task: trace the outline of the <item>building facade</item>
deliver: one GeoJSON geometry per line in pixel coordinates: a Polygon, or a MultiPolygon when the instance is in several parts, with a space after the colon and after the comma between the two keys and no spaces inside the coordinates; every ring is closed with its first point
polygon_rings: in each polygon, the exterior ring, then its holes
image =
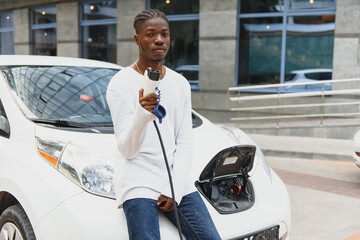
{"type": "Polygon", "coordinates": [[[169,18],[172,38],[171,46],[166,62],[168,66],[184,74],[190,80],[193,91],[192,97],[193,107],[214,121],[228,121],[231,115],[230,109],[231,105],[227,91],[228,87],[286,82],[293,71],[312,69],[331,69],[333,79],[360,77],[360,2],[356,0],[268,0],[264,1],[252,0],[111,0],[105,1],[55,0],[0,0],[0,54],[23,54],[69,56],[103,60],[127,66],[137,59],[137,50],[133,40],[134,31],[132,25],[135,15],[145,8],[157,8],[165,12],[169,18]]]}

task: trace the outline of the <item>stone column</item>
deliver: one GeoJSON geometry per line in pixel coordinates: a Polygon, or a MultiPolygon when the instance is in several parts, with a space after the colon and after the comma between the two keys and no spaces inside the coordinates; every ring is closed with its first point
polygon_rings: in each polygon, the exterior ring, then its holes
{"type": "MultiPolygon", "coordinates": [[[[335,28],[334,53],[333,62],[333,79],[356,78],[360,77],[360,27],[359,23],[360,19],[360,2],[357,0],[344,0],[340,1],[337,1],[336,13],[335,28]]],[[[346,83],[336,84],[335,88],[339,89],[344,87],[349,88],[359,88],[358,84],[352,83],[346,83]]]]}
{"type": "Polygon", "coordinates": [[[57,39],[57,56],[77,57],[81,56],[80,55],[80,42],[79,38],[80,34],[79,19],[79,14],[80,14],[78,2],[72,2],[68,3],[59,3],[56,5],[57,11],[57,27],[56,31],[57,39]]]}
{"type": "Polygon", "coordinates": [[[27,8],[23,9],[17,9],[13,11],[14,25],[14,40],[15,54],[19,55],[20,54],[29,55],[30,53],[30,35],[29,30],[30,26],[29,19],[29,12],[27,8]]]}
{"type": "Polygon", "coordinates": [[[136,0],[128,1],[118,0],[117,3],[118,14],[117,31],[117,63],[122,66],[126,66],[130,64],[136,60],[138,56],[138,52],[137,47],[133,40],[134,33],[133,26],[133,22],[136,15],[143,10],[146,9],[146,0],[136,0]]]}
{"type": "Polygon", "coordinates": [[[192,92],[193,107],[214,121],[228,119],[225,111],[230,109],[228,96],[226,94],[228,87],[234,86],[235,78],[236,50],[237,0],[226,0],[222,1],[214,0],[200,0],[199,47],[199,65],[200,69],[199,80],[199,86],[200,90],[192,92]],[[220,109],[221,114],[218,113],[220,109]]]}

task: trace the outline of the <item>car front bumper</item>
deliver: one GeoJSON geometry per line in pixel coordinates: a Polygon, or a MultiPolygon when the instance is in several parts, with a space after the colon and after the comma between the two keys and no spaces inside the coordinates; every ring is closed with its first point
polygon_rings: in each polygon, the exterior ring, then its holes
{"type": "MultiPolygon", "coordinates": [[[[117,208],[114,200],[100,197],[84,192],[62,203],[41,220],[40,223],[35,226],[35,233],[38,240],[45,240],[49,239],[56,240],[77,240],[81,239],[94,240],[105,239],[109,240],[128,239],[128,235],[125,216],[122,209],[117,208]]],[[[161,235],[166,239],[178,239],[178,231],[168,221],[161,217],[160,222],[160,226],[161,235]]]]}
{"type": "Polygon", "coordinates": [[[360,159],[355,159],[355,163],[360,169],[360,159]]]}
{"type": "Polygon", "coordinates": [[[353,154],[353,158],[355,163],[357,166],[358,167],[360,168],[360,158],[355,151],[353,154]]]}
{"type": "MultiPolygon", "coordinates": [[[[125,216],[122,209],[117,207],[115,200],[97,196],[87,192],[83,192],[68,199],[60,204],[42,218],[34,228],[36,236],[38,240],[45,240],[49,239],[56,240],[73,240],[83,239],[92,240],[105,239],[109,240],[116,239],[128,239],[127,229],[125,216]]],[[[286,236],[282,239],[288,239],[288,232],[290,228],[290,204],[285,186],[277,175],[273,173],[273,178],[271,183],[264,174],[255,174],[252,179],[253,183],[258,186],[257,182],[267,182],[267,186],[257,190],[255,194],[256,197],[254,206],[250,209],[246,211],[234,214],[219,214],[204,198],[204,201],[207,206],[220,234],[223,239],[241,239],[241,237],[278,225],[280,226],[279,231],[279,236],[286,236]]],[[[178,239],[178,230],[164,217],[160,217],[160,231],[163,239],[178,239]]]]}

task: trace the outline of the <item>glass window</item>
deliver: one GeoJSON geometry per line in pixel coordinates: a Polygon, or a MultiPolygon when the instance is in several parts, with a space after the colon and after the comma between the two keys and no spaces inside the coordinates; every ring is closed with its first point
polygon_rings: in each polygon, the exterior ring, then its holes
{"type": "Polygon", "coordinates": [[[106,101],[106,92],[109,81],[119,70],[117,69],[111,69],[94,67],[44,66],[10,66],[3,70],[7,77],[9,84],[13,89],[15,94],[18,96],[17,100],[21,101],[20,105],[26,117],[51,120],[60,120],[90,124],[91,125],[112,125],[110,111],[106,101]]]}
{"type": "Polygon", "coordinates": [[[334,0],[290,0],[290,9],[294,10],[298,9],[302,9],[319,8],[331,8],[335,7],[335,3],[334,0]]]}
{"type": "Polygon", "coordinates": [[[251,18],[249,19],[244,19],[241,24],[240,33],[240,43],[239,70],[238,74],[240,80],[240,84],[264,84],[279,83],[280,77],[281,51],[282,39],[281,35],[282,29],[282,18],[251,18]]]}
{"type": "Polygon", "coordinates": [[[289,17],[287,26],[286,43],[285,72],[288,73],[294,70],[299,70],[317,68],[332,68],[333,58],[334,37],[335,23],[335,15],[321,15],[319,16],[299,16],[289,17]]]}
{"type": "Polygon", "coordinates": [[[14,43],[13,24],[13,16],[12,12],[0,12],[0,54],[14,54],[14,43]]]}
{"type": "Polygon", "coordinates": [[[57,43],[56,34],[56,6],[48,6],[46,7],[41,7],[32,9],[32,15],[31,13],[32,23],[32,54],[37,55],[47,55],[56,56],[57,53],[56,48],[57,43]]]}
{"type": "Polygon", "coordinates": [[[98,2],[91,1],[93,2],[82,3],[81,35],[82,35],[81,53],[84,58],[99,60],[116,63],[116,30],[117,16],[116,1],[96,1],[98,2]]]}
{"type": "Polygon", "coordinates": [[[174,22],[170,22],[171,40],[172,38],[171,44],[171,48],[168,53],[166,61],[169,66],[175,69],[180,66],[185,65],[198,65],[198,54],[199,48],[198,43],[199,27],[197,21],[182,21],[180,22],[176,21],[174,22]]]}
{"type": "Polygon", "coordinates": [[[284,0],[241,0],[240,11],[242,13],[259,13],[272,12],[276,12],[283,11],[283,4],[284,0]]]}
{"type": "Polygon", "coordinates": [[[158,9],[164,12],[168,17],[170,24],[171,45],[167,56],[165,60],[165,64],[186,77],[190,82],[192,89],[198,89],[199,69],[199,1],[197,0],[176,1],[172,0],[151,0],[149,7],[153,9],[158,9]]]}
{"type": "MultiPolygon", "coordinates": [[[[316,81],[321,79],[313,78],[308,78],[305,73],[324,73],[327,77],[331,77],[332,71],[334,39],[335,19],[335,9],[332,1],[317,1],[322,3],[323,9],[319,10],[312,8],[311,13],[305,9],[297,10],[288,8],[296,3],[305,2],[293,0],[273,1],[267,0],[268,4],[276,2],[283,2],[284,7],[283,12],[273,13],[269,13],[260,9],[267,9],[259,1],[245,0],[241,0],[241,7],[246,3],[255,5],[253,6],[246,6],[249,12],[257,12],[248,14],[240,10],[239,21],[238,63],[237,74],[239,85],[257,85],[264,84],[283,83],[287,81],[299,81],[311,79],[316,81]]],[[[305,89],[297,88],[297,92],[305,89]]]]}
{"type": "Polygon", "coordinates": [[[180,0],[182,1],[174,0],[151,0],[150,8],[154,8],[158,9],[162,11],[167,15],[172,15],[191,14],[199,14],[199,1],[197,0],[180,0]]]}

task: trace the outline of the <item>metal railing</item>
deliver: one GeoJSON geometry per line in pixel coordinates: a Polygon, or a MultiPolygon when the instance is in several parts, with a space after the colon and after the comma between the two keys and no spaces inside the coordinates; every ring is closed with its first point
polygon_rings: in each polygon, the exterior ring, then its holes
{"type": "Polygon", "coordinates": [[[232,103],[231,111],[237,113],[238,117],[231,117],[230,120],[234,122],[251,122],[259,120],[268,121],[272,121],[276,120],[277,128],[281,122],[299,119],[319,119],[319,126],[324,126],[324,119],[335,119],[339,120],[348,119],[354,119],[360,116],[359,105],[360,107],[360,78],[351,79],[331,80],[291,83],[236,87],[232,87],[228,89],[229,98],[232,103]],[[316,90],[305,90],[312,88],[316,90]],[[291,89],[297,88],[296,91],[291,89]],[[359,86],[358,88],[353,86],[359,86]]]}

